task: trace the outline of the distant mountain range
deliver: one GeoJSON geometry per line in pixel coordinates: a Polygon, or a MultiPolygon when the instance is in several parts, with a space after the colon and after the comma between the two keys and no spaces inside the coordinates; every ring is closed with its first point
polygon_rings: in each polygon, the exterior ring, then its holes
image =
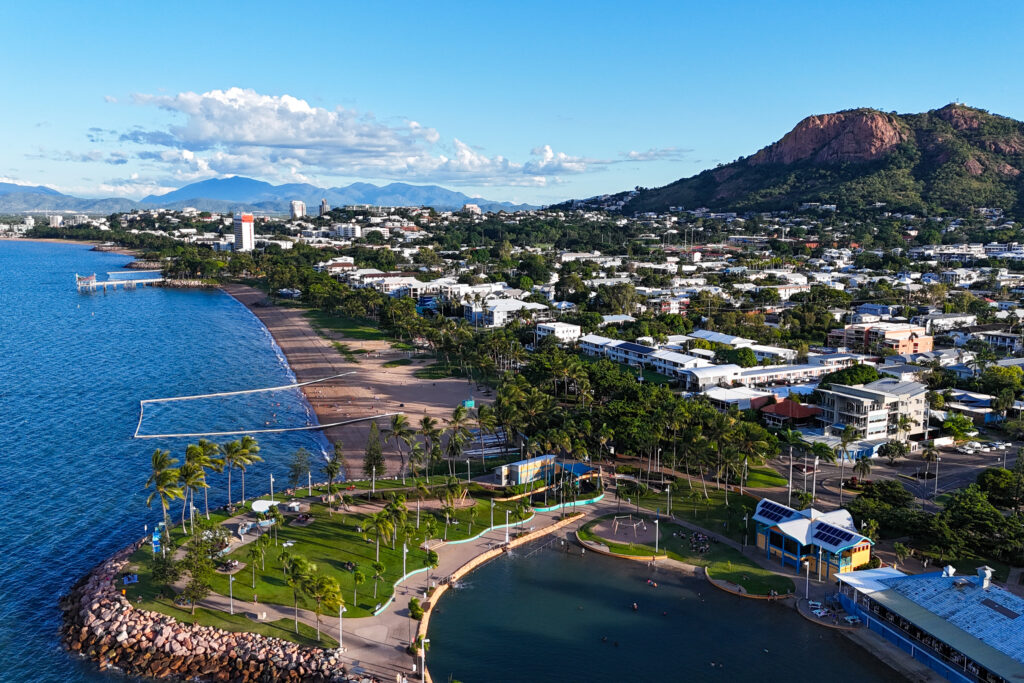
{"type": "Polygon", "coordinates": [[[435,185],[422,186],[399,183],[378,186],[368,183],[354,183],[344,187],[320,188],[310,184],[290,184],[276,185],[245,177],[236,176],[228,178],[199,181],[162,195],[150,195],[139,201],[122,198],[89,199],[66,195],[45,186],[27,186],[0,182],[0,212],[7,213],[47,210],[105,214],[150,208],[180,209],[189,206],[202,210],[217,212],[244,210],[287,215],[292,199],[306,202],[308,212],[315,215],[323,198],[333,207],[355,204],[391,206],[426,206],[438,209],[459,209],[465,204],[477,204],[484,211],[511,211],[532,209],[536,206],[476,198],[435,185]]]}
{"type": "Polygon", "coordinates": [[[623,208],[624,213],[668,210],[671,206],[688,208],[707,207],[714,210],[791,210],[808,201],[837,205],[840,212],[866,210],[881,201],[887,210],[930,214],[953,212],[962,215],[977,207],[999,207],[1024,216],[1024,123],[961,104],[951,104],[939,109],[917,114],[897,114],[864,108],[807,117],[779,140],[753,154],[659,188],[642,190],[630,199],[627,192],[616,196],[628,200],[623,208]]]}

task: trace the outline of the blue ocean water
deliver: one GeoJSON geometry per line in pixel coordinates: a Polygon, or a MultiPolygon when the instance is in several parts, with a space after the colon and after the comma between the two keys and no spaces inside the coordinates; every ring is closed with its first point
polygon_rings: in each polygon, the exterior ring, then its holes
{"type": "MultiPolygon", "coordinates": [[[[0,588],[0,681],[94,681],[112,678],[67,655],[58,645],[58,597],[95,564],[143,535],[143,526],[160,520],[159,509],[144,506],[150,454],[159,446],[181,459],[189,439],[133,440],[141,399],[290,385],[295,379],[267,330],[247,309],[222,292],[147,288],[80,294],[74,287],[74,274],[97,273],[100,280],[132,260],[125,256],[91,251],[87,246],[0,241],[0,588]]],[[[249,395],[243,400],[210,400],[175,404],[177,411],[157,411],[143,423],[143,433],[191,432],[304,425],[314,418],[300,391],[249,395]]],[[[264,462],[249,469],[247,496],[268,491],[270,473],[283,485],[288,457],[300,446],[319,454],[324,444],[317,431],[259,436],[264,462]]],[[[226,474],[210,477],[210,506],[226,501],[226,474]]],[[[232,478],[238,496],[238,473],[232,478]]]]}

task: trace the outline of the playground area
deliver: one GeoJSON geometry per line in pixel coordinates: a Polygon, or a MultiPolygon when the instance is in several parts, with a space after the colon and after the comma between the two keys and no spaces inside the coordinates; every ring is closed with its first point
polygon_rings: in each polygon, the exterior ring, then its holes
{"type": "Polygon", "coordinates": [[[652,519],[643,515],[625,514],[601,518],[589,529],[594,535],[615,543],[628,544],[648,545],[654,547],[658,527],[652,519]]]}

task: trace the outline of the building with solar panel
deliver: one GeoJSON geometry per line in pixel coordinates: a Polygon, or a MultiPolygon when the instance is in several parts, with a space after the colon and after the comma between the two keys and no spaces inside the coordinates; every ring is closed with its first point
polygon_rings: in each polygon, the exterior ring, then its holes
{"type": "Polygon", "coordinates": [[[816,574],[819,580],[829,579],[835,574],[849,572],[869,562],[873,543],[869,538],[858,533],[850,513],[843,508],[826,513],[810,508],[799,511],[763,498],[758,504],[753,519],[757,523],[756,544],[770,558],[778,559],[781,564],[801,571],[804,562],[808,562],[810,572],[816,574]]]}
{"type": "Polygon", "coordinates": [[[981,566],[975,576],[957,576],[953,567],[946,567],[944,571],[917,575],[906,575],[895,569],[887,567],[840,575],[839,603],[849,615],[859,617],[866,627],[951,681],[962,683],[1000,683],[1024,679],[1024,599],[991,583],[991,568],[981,566]]]}

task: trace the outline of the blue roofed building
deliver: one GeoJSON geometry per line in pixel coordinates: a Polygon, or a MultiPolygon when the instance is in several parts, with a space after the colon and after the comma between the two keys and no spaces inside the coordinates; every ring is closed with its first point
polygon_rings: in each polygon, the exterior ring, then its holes
{"type": "Polygon", "coordinates": [[[839,601],[847,612],[861,618],[868,628],[899,647],[949,680],[961,683],[999,683],[1024,680],[1024,599],[991,583],[992,569],[981,566],[975,576],[957,576],[952,566],[942,571],[918,575],[906,575],[892,568],[881,568],[839,576],[839,601]]]}
{"type": "Polygon", "coordinates": [[[843,508],[826,513],[810,508],[799,511],[767,499],[761,499],[752,518],[756,524],[756,545],[770,558],[778,559],[781,565],[801,570],[804,566],[821,580],[826,580],[836,574],[849,572],[869,562],[873,543],[870,539],[858,533],[850,513],[843,508]]]}

